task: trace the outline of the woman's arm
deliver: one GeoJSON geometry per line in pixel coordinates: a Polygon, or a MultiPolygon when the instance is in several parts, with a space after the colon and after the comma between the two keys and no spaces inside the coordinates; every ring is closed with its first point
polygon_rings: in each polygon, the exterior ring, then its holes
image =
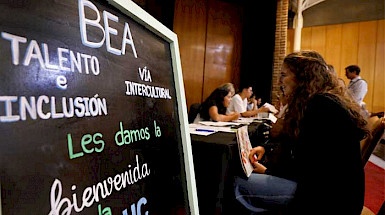
{"type": "Polygon", "coordinates": [[[209,112],[210,118],[214,121],[221,121],[226,122],[238,119],[240,116],[240,114],[238,113],[232,113],[227,115],[221,114],[218,113],[218,109],[217,106],[212,106],[209,108],[209,112]]]}
{"type": "Polygon", "coordinates": [[[260,107],[262,108],[247,111],[240,114],[244,117],[251,117],[257,115],[259,113],[265,112],[269,112],[269,109],[266,107],[260,107]]]}

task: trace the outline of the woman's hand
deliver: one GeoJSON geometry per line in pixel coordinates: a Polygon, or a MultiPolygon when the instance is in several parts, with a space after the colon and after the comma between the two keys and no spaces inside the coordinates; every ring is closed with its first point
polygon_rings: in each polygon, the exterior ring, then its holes
{"type": "Polygon", "coordinates": [[[254,169],[253,171],[257,173],[264,174],[267,168],[263,165],[261,164],[257,161],[253,162],[252,163],[252,164],[254,168],[254,169]]]}
{"type": "Polygon", "coordinates": [[[254,168],[254,172],[261,173],[265,173],[266,169],[266,167],[258,162],[260,160],[261,160],[265,152],[265,151],[264,147],[260,146],[252,148],[249,155],[249,159],[252,164],[254,168]]]}
{"type": "Polygon", "coordinates": [[[264,147],[260,146],[259,146],[252,148],[249,155],[249,159],[252,164],[253,162],[261,160],[264,154],[265,154],[265,150],[264,147]]]}
{"type": "Polygon", "coordinates": [[[269,112],[269,108],[262,106],[262,107],[258,109],[259,114],[260,113],[263,112],[267,112],[268,113],[269,112]]]}

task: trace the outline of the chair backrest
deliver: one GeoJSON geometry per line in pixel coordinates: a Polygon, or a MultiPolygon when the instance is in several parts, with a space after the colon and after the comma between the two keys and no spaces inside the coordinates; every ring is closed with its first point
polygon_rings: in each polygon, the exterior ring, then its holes
{"type": "Polygon", "coordinates": [[[200,103],[195,103],[191,105],[190,108],[188,115],[188,119],[189,123],[193,123],[196,117],[200,111],[201,105],[200,103]]]}
{"type": "Polygon", "coordinates": [[[381,117],[379,118],[384,117],[384,112],[377,112],[375,113],[371,113],[371,117],[376,116],[381,117]]]}
{"type": "Polygon", "coordinates": [[[375,116],[374,117],[370,117],[368,121],[368,125],[371,133],[371,136],[370,136],[365,139],[361,141],[361,145],[362,159],[363,167],[366,164],[369,158],[377,144],[380,140],[384,133],[384,124],[381,123],[381,119],[379,117],[375,116]]]}

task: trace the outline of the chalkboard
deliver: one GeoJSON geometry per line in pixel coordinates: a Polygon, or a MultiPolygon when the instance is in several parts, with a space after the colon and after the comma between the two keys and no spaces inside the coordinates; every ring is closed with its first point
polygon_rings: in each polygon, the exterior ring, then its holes
{"type": "Polygon", "coordinates": [[[132,2],[125,0],[106,1],[98,0],[48,0],[28,1],[10,1],[0,4],[0,167],[1,205],[0,214],[101,214],[105,215],[118,214],[128,215],[153,214],[198,214],[190,141],[187,131],[187,117],[178,46],[176,35],[132,2]]]}

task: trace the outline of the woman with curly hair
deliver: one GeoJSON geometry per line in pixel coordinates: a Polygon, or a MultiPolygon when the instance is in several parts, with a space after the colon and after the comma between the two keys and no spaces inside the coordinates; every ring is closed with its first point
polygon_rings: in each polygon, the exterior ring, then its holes
{"type": "Polygon", "coordinates": [[[236,199],[251,212],[273,211],[277,210],[289,214],[339,214],[360,215],[364,201],[364,174],[361,160],[360,141],[368,135],[366,127],[367,122],[360,113],[360,108],[339,81],[337,76],[329,71],[326,63],[318,53],[313,51],[303,51],[290,54],[285,57],[281,71],[283,90],[287,97],[288,106],[283,116],[281,129],[277,138],[280,142],[282,147],[277,165],[267,167],[256,160],[254,155],[261,157],[261,149],[252,149],[250,159],[254,166],[254,173],[248,179],[237,178],[235,184],[235,191],[236,199]]]}

